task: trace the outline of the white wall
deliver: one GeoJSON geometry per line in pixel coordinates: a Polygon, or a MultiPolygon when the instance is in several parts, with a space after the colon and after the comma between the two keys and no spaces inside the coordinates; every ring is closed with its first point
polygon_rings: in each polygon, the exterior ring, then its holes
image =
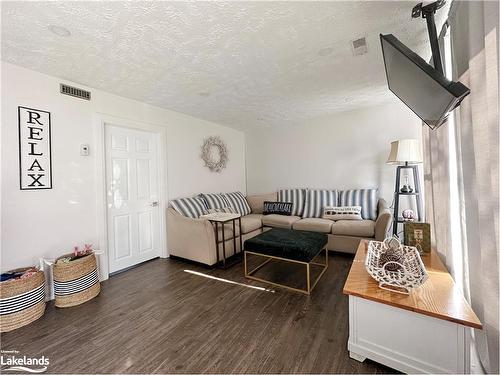
{"type": "Polygon", "coordinates": [[[98,244],[98,230],[96,220],[96,168],[93,118],[95,113],[101,113],[130,120],[167,127],[167,186],[169,199],[201,192],[245,190],[245,157],[244,134],[237,130],[93,89],[91,102],[59,94],[59,83],[69,83],[83,88],[87,87],[2,62],[1,67],[2,88],[1,163],[1,270],[38,263],[39,256],[54,257],[70,250],[76,244],[89,243],[98,244]],[[17,106],[26,106],[51,112],[52,130],[53,189],[40,191],[21,191],[19,187],[17,119],[17,106]],[[199,156],[203,137],[219,134],[226,142],[230,153],[227,168],[220,174],[210,172],[203,164],[199,156]],[[82,143],[90,144],[91,155],[87,157],[80,156],[79,148],[82,143]]]}
{"type": "Polygon", "coordinates": [[[384,164],[389,154],[391,141],[404,138],[412,138],[421,139],[421,120],[401,103],[396,101],[386,105],[366,108],[312,121],[295,128],[279,129],[265,128],[246,132],[247,188],[249,194],[271,192],[283,188],[301,187],[342,189],[378,187],[382,196],[391,203],[394,189],[396,167],[384,164]]]}
{"type": "Polygon", "coordinates": [[[2,93],[1,158],[1,270],[37,263],[39,256],[53,257],[70,250],[73,245],[86,242],[99,245],[98,238],[96,196],[96,168],[93,117],[96,112],[131,120],[167,127],[167,186],[169,199],[201,192],[239,190],[250,193],[272,192],[282,187],[314,187],[349,188],[378,186],[386,199],[391,200],[394,186],[395,167],[385,165],[390,141],[401,138],[421,138],[421,121],[400,103],[370,108],[317,120],[292,129],[265,129],[250,131],[245,134],[230,128],[93,89],[90,102],[59,94],[59,82],[72,83],[6,63],[1,63],[2,93]],[[53,189],[41,191],[19,191],[17,120],[17,109],[19,105],[50,111],[52,116],[53,189]],[[219,134],[228,144],[230,155],[228,166],[221,174],[212,173],[204,167],[199,157],[203,137],[219,134]],[[83,143],[90,143],[91,155],[86,158],[79,155],[79,146],[83,143]],[[247,178],[245,182],[245,146],[247,178]]]}

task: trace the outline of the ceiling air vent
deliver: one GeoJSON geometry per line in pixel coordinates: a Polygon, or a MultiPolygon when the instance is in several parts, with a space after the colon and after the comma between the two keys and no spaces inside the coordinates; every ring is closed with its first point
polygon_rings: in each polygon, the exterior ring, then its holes
{"type": "Polygon", "coordinates": [[[367,46],[365,37],[364,37],[352,41],[352,47],[354,56],[363,55],[367,53],[367,46]]]}
{"type": "Polygon", "coordinates": [[[63,94],[87,100],[91,100],[91,92],[64,84],[60,84],[60,92],[63,94]]]}

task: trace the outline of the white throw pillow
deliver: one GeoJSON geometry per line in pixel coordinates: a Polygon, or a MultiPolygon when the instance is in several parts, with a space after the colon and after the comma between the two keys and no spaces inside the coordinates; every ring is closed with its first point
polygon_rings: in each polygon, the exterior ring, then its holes
{"type": "Polygon", "coordinates": [[[324,219],[335,220],[333,221],[340,220],[362,220],[361,212],[362,208],[361,206],[353,206],[331,207],[324,207],[323,217],[324,219]]]}

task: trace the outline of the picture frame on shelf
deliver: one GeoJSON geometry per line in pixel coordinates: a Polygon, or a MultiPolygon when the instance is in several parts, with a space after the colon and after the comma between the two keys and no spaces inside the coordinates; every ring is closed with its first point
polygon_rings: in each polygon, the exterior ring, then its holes
{"type": "Polygon", "coordinates": [[[404,244],[408,246],[413,246],[417,248],[420,253],[431,253],[431,244],[430,225],[429,223],[415,222],[405,222],[404,225],[404,244]]]}

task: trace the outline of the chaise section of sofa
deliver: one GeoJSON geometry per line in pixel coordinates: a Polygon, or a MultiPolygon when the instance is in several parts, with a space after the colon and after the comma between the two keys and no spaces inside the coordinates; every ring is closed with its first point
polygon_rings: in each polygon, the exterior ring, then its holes
{"type": "MultiPolygon", "coordinates": [[[[215,232],[214,227],[208,220],[201,218],[190,218],[182,215],[172,208],[167,208],[167,230],[169,254],[181,258],[190,260],[211,266],[215,264],[217,260],[217,256],[215,242],[215,232]]],[[[241,217],[242,242],[262,232],[262,214],[252,214],[241,217]]],[[[224,229],[226,241],[225,240],[226,258],[234,254],[233,231],[231,224],[226,224],[224,229]]],[[[219,258],[222,259],[222,245],[219,245],[219,258]]],[[[236,243],[236,251],[240,251],[239,239],[236,243]]],[[[222,229],[219,225],[219,239],[222,238],[222,229]]],[[[236,234],[239,235],[239,228],[236,224],[236,234]]]]}

